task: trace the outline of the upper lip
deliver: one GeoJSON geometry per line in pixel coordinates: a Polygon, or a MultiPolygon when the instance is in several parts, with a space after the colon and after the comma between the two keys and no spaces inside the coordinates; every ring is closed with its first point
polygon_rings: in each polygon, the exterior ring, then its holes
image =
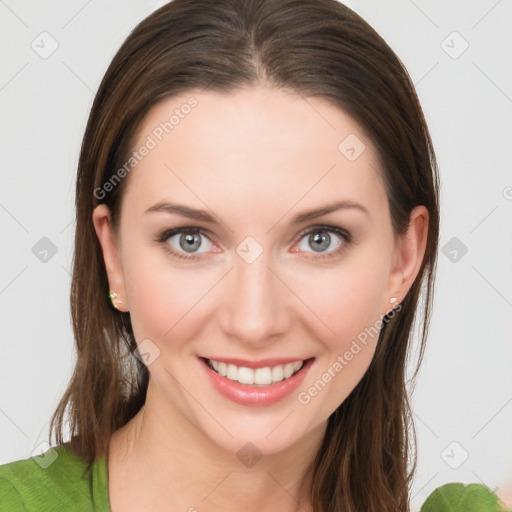
{"type": "Polygon", "coordinates": [[[237,358],[233,358],[215,357],[204,357],[204,359],[210,359],[216,361],[223,362],[227,364],[233,364],[239,367],[245,367],[254,369],[268,367],[272,367],[280,365],[284,365],[290,363],[301,362],[305,361],[310,358],[270,358],[264,359],[257,361],[246,360],[237,358]]]}

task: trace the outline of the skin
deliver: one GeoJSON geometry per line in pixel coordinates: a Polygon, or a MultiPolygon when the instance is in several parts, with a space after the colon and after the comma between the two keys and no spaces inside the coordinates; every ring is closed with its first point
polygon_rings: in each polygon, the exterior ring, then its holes
{"type": "Polygon", "coordinates": [[[283,511],[310,510],[306,488],[300,481],[321,443],[329,417],[361,379],[370,364],[378,337],[369,338],[366,346],[306,405],[299,403],[297,394],[313,385],[364,330],[372,326],[391,308],[390,297],[402,301],[419,271],[426,245],[428,212],[422,205],[414,209],[406,236],[394,237],[377,155],[368,137],[347,114],[324,100],[260,86],[227,94],[194,91],[162,101],[150,110],[138,128],[134,147],[140,147],[153,130],[193,95],[199,103],[129,174],[121,209],[119,233],[113,233],[106,205],[97,206],[92,218],[103,252],[110,288],[119,294],[121,312],[129,310],[137,343],[149,338],[161,352],[149,365],[150,379],[145,407],[126,425],[113,435],[108,460],[110,500],[113,512],[139,510],[259,511],[277,509],[283,511]],[[199,364],[197,355],[233,357],[255,360],[271,357],[316,358],[299,390],[272,406],[252,407],[233,403],[213,388],[199,364]],[[166,245],[186,255],[178,234],[164,242],[153,241],[163,230],[180,227],[203,228],[197,260],[178,259],[165,250],[166,245]],[[163,212],[143,213],[161,200],[206,210],[220,220],[216,225],[163,212]],[[343,199],[362,204],[368,213],[353,209],[342,209],[294,226],[290,221],[296,214],[343,199]],[[353,235],[351,244],[329,230],[330,240],[318,252],[305,230],[324,224],[340,227],[353,235]],[[364,142],[366,150],[354,161],[349,161],[337,146],[351,133],[364,142]],[[254,238],[264,251],[250,264],[235,251],[248,235],[254,238]],[[248,441],[255,445],[263,457],[251,468],[241,463],[236,454],[248,441]]]}

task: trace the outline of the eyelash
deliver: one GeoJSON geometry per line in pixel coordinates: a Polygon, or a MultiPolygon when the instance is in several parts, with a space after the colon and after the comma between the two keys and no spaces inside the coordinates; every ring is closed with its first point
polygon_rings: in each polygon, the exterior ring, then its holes
{"type": "MultiPolygon", "coordinates": [[[[348,245],[352,243],[352,235],[347,231],[338,227],[329,225],[317,225],[302,232],[299,237],[299,241],[308,235],[326,233],[324,232],[334,233],[342,239],[343,243],[335,250],[319,255],[307,257],[310,259],[316,260],[330,258],[338,255],[345,250],[348,245]]],[[[154,237],[154,241],[160,243],[164,244],[164,248],[174,257],[186,260],[198,260],[202,256],[195,254],[185,255],[182,253],[174,250],[170,245],[166,243],[168,239],[177,234],[199,234],[208,237],[208,232],[196,227],[181,227],[167,230],[154,237]]]]}

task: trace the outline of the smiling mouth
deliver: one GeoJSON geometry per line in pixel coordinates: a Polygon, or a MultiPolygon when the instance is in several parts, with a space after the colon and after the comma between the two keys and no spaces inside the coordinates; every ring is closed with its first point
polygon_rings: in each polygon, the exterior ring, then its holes
{"type": "Polygon", "coordinates": [[[305,364],[314,359],[314,358],[289,363],[263,367],[259,368],[252,368],[240,366],[202,357],[202,359],[209,368],[221,376],[226,378],[231,381],[244,385],[255,387],[268,387],[279,382],[284,381],[292,377],[302,370],[305,364]]]}

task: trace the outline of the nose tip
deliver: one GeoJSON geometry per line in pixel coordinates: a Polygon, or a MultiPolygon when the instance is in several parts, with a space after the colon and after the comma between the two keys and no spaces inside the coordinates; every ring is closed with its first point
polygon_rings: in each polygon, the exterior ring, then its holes
{"type": "Polygon", "coordinates": [[[224,302],[222,327],[227,336],[252,344],[263,344],[285,333],[288,327],[286,298],[283,294],[283,287],[270,268],[266,259],[259,258],[249,264],[241,257],[236,263],[225,283],[224,302]]]}

